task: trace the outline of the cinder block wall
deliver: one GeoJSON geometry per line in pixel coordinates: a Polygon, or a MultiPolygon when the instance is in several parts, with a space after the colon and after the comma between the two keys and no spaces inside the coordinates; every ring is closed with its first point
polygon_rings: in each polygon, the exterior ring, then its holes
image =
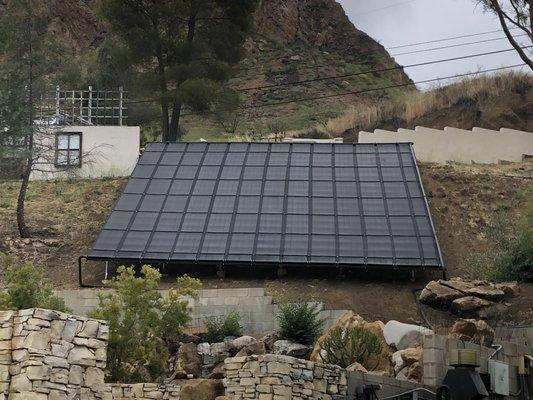
{"type": "Polygon", "coordinates": [[[508,342],[498,342],[503,347],[497,353],[495,348],[490,348],[448,337],[439,335],[428,335],[424,338],[422,358],[422,362],[424,371],[423,378],[423,383],[432,386],[437,386],[441,384],[448,370],[454,367],[449,366],[451,349],[464,349],[462,348],[477,350],[480,356],[480,367],[476,370],[483,374],[487,374],[489,359],[501,361],[509,365],[509,382],[511,394],[519,392],[518,371],[517,363],[519,354],[529,354],[533,353],[533,348],[519,345],[508,342]]]}
{"type": "MultiPolygon", "coordinates": [[[[191,326],[203,326],[206,317],[228,315],[231,311],[236,311],[240,314],[244,332],[248,334],[263,333],[276,330],[278,326],[277,316],[279,308],[274,302],[272,297],[266,294],[264,288],[233,288],[231,289],[205,289],[200,291],[200,298],[196,301],[191,299],[192,317],[191,326]]],[[[79,289],[75,290],[59,290],[55,292],[64,299],[68,307],[75,313],[81,315],[87,315],[98,306],[98,294],[102,290],[90,289],[79,289]]],[[[327,328],[346,310],[321,310],[320,317],[324,319],[327,328]]],[[[162,289],[161,293],[165,296],[168,291],[162,289]]]]}

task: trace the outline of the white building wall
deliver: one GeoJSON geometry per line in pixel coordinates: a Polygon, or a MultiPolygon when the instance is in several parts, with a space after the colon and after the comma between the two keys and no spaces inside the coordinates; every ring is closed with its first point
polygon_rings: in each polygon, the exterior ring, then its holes
{"type": "Polygon", "coordinates": [[[136,126],[65,126],[51,129],[43,133],[36,133],[36,141],[43,150],[43,155],[37,162],[31,177],[32,180],[58,179],[70,177],[95,178],[129,176],[133,170],[139,157],[140,145],[140,128],[136,126]],[[67,170],[58,168],[54,165],[55,143],[55,135],[59,132],[82,132],[82,163],[80,168],[71,168],[67,170]]]}
{"type": "Polygon", "coordinates": [[[517,162],[523,161],[525,156],[533,156],[533,133],[503,128],[499,131],[473,127],[473,131],[449,127],[440,130],[423,127],[416,127],[415,130],[405,129],[399,129],[395,132],[377,129],[373,132],[359,132],[359,143],[366,143],[412,142],[417,159],[421,161],[443,163],[449,162],[495,164],[502,161],[517,162]]]}

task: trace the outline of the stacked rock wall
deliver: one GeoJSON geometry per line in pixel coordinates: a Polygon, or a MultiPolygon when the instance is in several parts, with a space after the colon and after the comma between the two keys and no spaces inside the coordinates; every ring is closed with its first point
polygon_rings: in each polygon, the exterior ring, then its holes
{"type": "Polygon", "coordinates": [[[345,399],[347,390],[346,371],[337,366],[316,363],[287,356],[268,354],[261,356],[237,357],[225,359],[226,379],[226,396],[231,400],[251,399],[262,400],[329,400],[345,399]]]}
{"type": "Polygon", "coordinates": [[[10,383],[10,367],[12,362],[11,347],[11,342],[13,331],[13,326],[15,311],[0,311],[0,400],[2,400],[7,397],[10,383]]]}
{"type": "Polygon", "coordinates": [[[11,350],[10,381],[8,391],[10,400],[28,399],[41,400],[64,400],[78,398],[90,400],[103,398],[104,388],[104,370],[106,363],[106,352],[109,330],[104,322],[43,309],[29,309],[14,312],[10,352],[11,350]]]}
{"type": "Polygon", "coordinates": [[[180,398],[181,386],[174,384],[137,383],[139,384],[108,384],[106,387],[106,394],[104,397],[105,400],[137,400],[154,399],[179,400],[180,398]]]}

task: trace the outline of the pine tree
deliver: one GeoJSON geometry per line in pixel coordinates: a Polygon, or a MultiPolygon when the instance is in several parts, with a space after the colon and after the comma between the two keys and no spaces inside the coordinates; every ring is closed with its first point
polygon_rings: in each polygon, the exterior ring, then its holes
{"type": "Polygon", "coordinates": [[[237,95],[223,85],[231,74],[231,66],[240,60],[244,54],[243,46],[252,24],[253,13],[258,4],[255,0],[100,0],[100,11],[116,33],[127,53],[117,52],[130,59],[136,67],[148,98],[156,97],[161,106],[161,114],[163,141],[177,141],[180,137],[180,117],[184,106],[188,106],[196,112],[212,112],[222,104],[236,106],[238,102],[237,95]]]}

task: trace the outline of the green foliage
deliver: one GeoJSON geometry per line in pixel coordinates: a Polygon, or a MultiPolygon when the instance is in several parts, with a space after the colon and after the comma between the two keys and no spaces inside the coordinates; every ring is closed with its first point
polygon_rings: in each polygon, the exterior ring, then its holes
{"type": "Polygon", "coordinates": [[[338,327],[333,327],[322,342],[320,347],[326,352],[325,361],[328,363],[338,365],[345,368],[356,362],[371,370],[376,367],[369,365],[371,359],[381,353],[382,349],[382,344],[378,336],[366,329],[359,327],[350,327],[346,328],[338,327]]]}
{"type": "Polygon", "coordinates": [[[486,234],[489,245],[487,250],[483,253],[474,255],[466,261],[472,274],[472,278],[492,280],[517,280],[525,278],[531,279],[533,275],[533,197],[530,192],[527,197],[527,203],[524,215],[517,222],[505,218],[505,214],[500,213],[496,215],[486,234]]]}
{"type": "Polygon", "coordinates": [[[305,302],[293,302],[280,305],[280,311],[277,317],[280,325],[279,333],[280,339],[290,340],[302,344],[312,344],[318,337],[321,333],[324,324],[324,320],[319,318],[319,310],[318,305],[305,302]]]}
{"type": "Polygon", "coordinates": [[[44,269],[35,266],[30,262],[24,262],[13,256],[0,254],[0,266],[4,274],[5,290],[0,293],[0,309],[15,309],[42,308],[66,312],[68,309],[63,300],[54,294],[52,283],[46,278],[44,269]]]}
{"type": "Polygon", "coordinates": [[[210,343],[215,343],[222,342],[226,336],[242,336],[242,327],[240,323],[241,316],[236,312],[232,312],[225,317],[208,317],[205,321],[207,332],[205,336],[205,340],[210,343]]]}
{"type": "Polygon", "coordinates": [[[100,296],[100,305],[91,317],[107,320],[110,328],[108,351],[108,368],[109,378],[113,381],[140,382],[154,379],[162,374],[168,361],[169,349],[179,338],[185,325],[190,319],[190,311],[186,297],[197,298],[201,284],[198,280],[185,276],[178,279],[176,288],[170,291],[168,298],[164,299],[158,291],[161,273],[146,264],[142,268],[140,277],[136,277],[134,268],[119,267],[118,276],[107,282],[114,291],[100,296]]]}

